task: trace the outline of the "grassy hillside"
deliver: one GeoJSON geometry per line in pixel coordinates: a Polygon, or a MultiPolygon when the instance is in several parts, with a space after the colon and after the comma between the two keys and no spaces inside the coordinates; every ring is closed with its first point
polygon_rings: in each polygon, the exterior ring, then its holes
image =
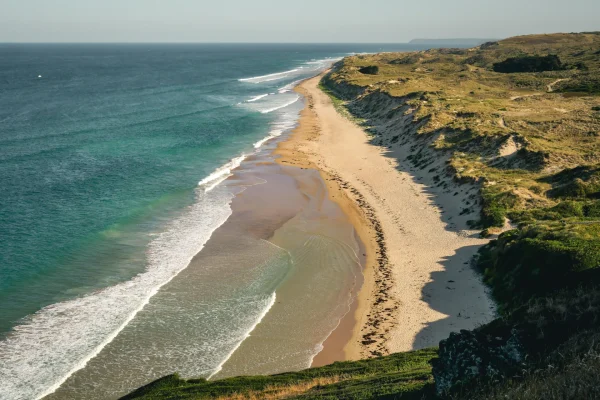
{"type": "Polygon", "coordinates": [[[442,49],[417,52],[351,56],[339,62],[321,84],[332,97],[336,108],[366,128],[374,144],[394,150],[402,147],[410,153],[400,164],[408,163],[433,175],[433,184],[444,187],[449,180],[475,185],[477,192],[465,205],[464,213],[476,215],[470,224],[483,230],[481,235],[500,235],[481,251],[477,264],[501,308],[502,318],[471,332],[459,332],[440,344],[439,348],[329,366],[273,376],[241,377],[212,382],[179,379],[176,375],[165,377],[130,394],[126,399],[283,398],[340,399],[394,398],[415,399],[453,398],[458,399],[563,399],[600,398],[600,344],[600,120],[600,33],[522,36],[485,44],[473,49],[442,49]]]}
{"type": "Polygon", "coordinates": [[[596,368],[598,353],[594,335],[600,326],[600,212],[600,37],[599,33],[522,36],[485,44],[473,49],[446,49],[417,52],[354,56],[344,59],[323,81],[324,86],[371,134],[373,143],[390,149],[390,154],[401,148],[410,155],[399,161],[436,175],[432,181],[445,188],[448,180],[475,184],[479,193],[463,211],[468,214],[479,208],[480,214],[471,224],[482,229],[482,236],[502,233],[481,251],[477,264],[499,305],[504,318],[477,330],[452,336],[441,346],[435,385],[445,391],[453,384],[456,389],[445,394],[457,398],[522,398],[532,399],[593,398],[599,385],[589,378],[600,373],[596,368]],[[573,379],[578,367],[587,369],[580,379],[573,379]]]}
{"type": "MultiPolygon", "coordinates": [[[[445,49],[408,53],[387,53],[375,55],[362,55],[346,58],[328,80],[331,88],[350,87],[363,96],[369,93],[380,92],[404,100],[399,106],[405,104],[412,108],[414,122],[422,122],[418,134],[438,136],[432,144],[438,149],[451,152],[450,166],[458,178],[481,181],[484,201],[483,227],[500,227],[509,212],[533,208],[552,207],[565,198],[596,198],[600,189],[597,175],[582,176],[581,185],[589,187],[587,191],[559,190],[573,180],[553,179],[553,175],[569,167],[590,166],[595,173],[600,157],[600,34],[559,34],[518,37],[483,45],[474,49],[445,49]],[[505,73],[494,72],[494,65],[510,58],[530,56],[557,55],[563,69],[543,72],[505,73]],[[377,75],[359,73],[360,67],[378,66],[377,75]]],[[[407,111],[400,106],[386,117],[394,118],[393,112],[407,111]]],[[[348,98],[348,92],[338,91],[341,96],[348,98]]]]}
{"type": "Polygon", "coordinates": [[[436,355],[435,348],[416,352],[394,354],[390,356],[354,362],[339,362],[328,366],[302,371],[269,376],[240,377],[208,382],[204,379],[194,380],[183,380],[174,375],[168,376],[137,390],[122,399],[237,399],[274,399],[278,398],[309,399],[361,399],[384,398],[419,399],[432,396],[433,390],[433,379],[428,361],[436,355]]]}
{"type": "Polygon", "coordinates": [[[415,166],[428,170],[441,155],[448,158],[443,174],[459,181],[476,183],[479,188],[480,218],[472,220],[472,225],[482,227],[484,236],[506,230],[509,220],[520,228],[504,234],[485,250],[480,264],[501,305],[509,309],[518,306],[533,293],[540,295],[552,292],[567,283],[576,284],[589,278],[580,272],[596,269],[600,261],[600,33],[522,36],[485,44],[474,49],[445,49],[408,53],[390,53],[349,57],[343,60],[324,82],[336,96],[348,101],[347,105],[374,136],[373,143],[393,148],[409,141],[421,143],[409,158],[415,166]],[[377,67],[377,74],[360,73],[367,66],[377,67]],[[496,72],[520,70],[527,72],[496,72]]]}

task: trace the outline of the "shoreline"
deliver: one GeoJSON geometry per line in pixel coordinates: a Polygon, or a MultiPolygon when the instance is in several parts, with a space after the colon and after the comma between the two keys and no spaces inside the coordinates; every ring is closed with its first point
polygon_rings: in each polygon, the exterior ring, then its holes
{"type": "Polygon", "coordinates": [[[350,302],[360,285],[361,267],[357,258],[360,248],[351,223],[337,206],[330,201],[324,182],[317,171],[284,166],[274,162],[272,152],[278,142],[274,142],[264,152],[247,158],[227,181],[228,188],[214,189],[235,193],[230,203],[231,214],[225,223],[215,230],[201,252],[196,254],[186,269],[172,279],[148,306],[133,325],[126,328],[80,371],[70,377],[49,399],[77,398],[84,394],[90,399],[122,396],[133,389],[174,371],[171,365],[176,356],[179,373],[188,378],[206,375],[211,380],[235,376],[277,373],[308,368],[326,340],[346,314],[352,316],[350,302]],[[184,309],[187,315],[202,315],[211,301],[224,305],[220,308],[210,307],[215,318],[238,320],[245,317],[245,325],[234,324],[223,330],[223,324],[207,325],[200,330],[193,318],[180,326],[189,330],[186,334],[168,338],[168,346],[199,351],[195,346],[215,340],[212,353],[205,353],[204,359],[189,359],[186,352],[175,352],[167,359],[152,359],[152,350],[163,343],[165,333],[161,326],[172,326],[181,322],[178,317],[184,309]],[[125,349],[145,357],[153,368],[139,369],[136,358],[127,357],[125,349]],[[118,374],[105,373],[105,365],[119,365],[118,374]],[[103,382],[93,391],[89,390],[89,382],[103,382]],[[265,305],[259,310],[252,304],[265,305]],[[178,312],[170,312],[169,304],[178,312]]]}
{"type": "Polygon", "coordinates": [[[296,128],[289,137],[279,143],[274,153],[280,157],[275,160],[280,164],[317,169],[327,184],[330,199],[338,204],[347,215],[365,247],[364,282],[353,307],[353,316],[347,316],[325,342],[322,351],[314,358],[312,367],[322,365],[324,361],[353,360],[434,346],[452,331],[471,329],[494,318],[495,307],[479,277],[470,267],[470,261],[480,247],[488,242],[468,228],[466,222],[470,215],[463,215],[461,208],[471,194],[470,188],[456,186],[458,195],[448,196],[436,191],[433,174],[414,170],[404,163],[408,149],[400,148],[393,153],[373,144],[364,130],[335,110],[330,97],[317,87],[324,73],[304,81],[294,89],[306,99],[296,128]]]}
{"type": "Polygon", "coordinates": [[[360,255],[363,265],[363,274],[362,285],[357,295],[350,306],[350,310],[342,319],[336,328],[322,344],[323,348],[313,359],[311,367],[323,366],[336,361],[355,360],[363,358],[362,349],[358,342],[362,327],[365,323],[364,316],[367,310],[371,292],[375,290],[376,286],[374,273],[378,266],[378,255],[382,250],[382,245],[372,239],[377,232],[376,221],[367,217],[360,204],[354,198],[350,197],[344,188],[347,184],[336,175],[330,173],[312,160],[310,152],[300,149],[304,144],[317,141],[320,134],[318,122],[312,108],[312,96],[305,88],[305,84],[315,79],[320,79],[323,74],[302,81],[294,90],[302,95],[306,103],[298,121],[298,125],[285,140],[279,142],[273,154],[279,157],[274,159],[278,164],[313,169],[318,171],[326,185],[329,198],[339,206],[352,224],[364,252],[360,255]]]}
{"type": "MultiPolygon", "coordinates": [[[[373,145],[364,130],[338,112],[329,97],[318,88],[322,74],[304,81],[295,88],[305,102],[295,129],[269,146],[267,155],[246,157],[245,166],[230,176],[230,184],[246,188],[236,194],[232,214],[223,225],[214,231],[203,252],[197,254],[181,276],[177,276],[169,286],[176,293],[183,293],[182,287],[194,294],[196,288],[188,285],[203,273],[196,266],[221,253],[225,244],[234,245],[230,238],[239,237],[239,225],[248,222],[247,239],[268,242],[283,250],[306,246],[290,233],[294,223],[267,206],[269,199],[278,203],[291,216],[298,216],[310,202],[307,217],[320,226],[314,233],[326,238],[332,225],[343,225],[356,244],[352,245],[352,262],[357,268],[352,285],[341,287],[339,301],[326,303],[345,312],[332,317],[297,315],[301,322],[295,331],[307,330],[302,338],[307,339],[314,321],[332,323],[321,334],[320,344],[310,362],[311,367],[326,365],[336,361],[355,360],[432,346],[453,330],[467,329],[487,321],[491,308],[481,297],[483,286],[471,271],[457,288],[433,288],[431,295],[425,290],[443,269],[462,267],[458,273],[466,272],[465,264],[485,241],[466,234],[464,230],[450,230],[441,217],[441,204],[433,204],[430,187],[417,183],[414,174],[406,176],[381,148],[373,145]],[[461,324],[456,325],[455,310],[441,309],[433,303],[458,304],[459,318],[466,303],[482,303],[484,308],[475,306],[461,324]],[[246,174],[248,179],[269,182],[267,186],[255,190],[240,177],[246,174]],[[464,245],[471,248],[447,266],[440,259],[453,257],[464,245]],[[274,224],[267,226],[263,218],[256,218],[257,210],[262,210],[274,224]],[[274,179],[263,179],[263,173],[274,179]],[[441,320],[445,325],[435,327],[441,320]]],[[[312,286],[301,283],[319,274],[324,267],[337,265],[334,257],[321,264],[310,263],[313,267],[302,272],[301,280],[286,286],[264,314],[223,362],[215,373],[217,379],[229,376],[272,373],[280,367],[261,357],[269,354],[268,343],[279,342],[281,352],[289,351],[289,336],[277,331],[277,322],[303,308],[293,303],[302,297],[297,291],[312,286]]],[[[86,380],[87,370],[70,379],[75,385],[63,385],[56,399],[86,380]]],[[[125,334],[108,347],[108,353],[127,338],[125,334]]],[[[335,273],[321,282],[332,282],[341,276],[335,273]]],[[[92,361],[90,365],[102,364],[103,355],[92,361]]],[[[323,307],[324,302],[313,304],[313,311],[323,307]]],[[[283,370],[293,370],[299,367],[289,364],[283,370]]],[[[323,293],[334,291],[330,285],[323,293]]],[[[168,295],[170,290],[163,290],[162,296],[168,295]]]]}

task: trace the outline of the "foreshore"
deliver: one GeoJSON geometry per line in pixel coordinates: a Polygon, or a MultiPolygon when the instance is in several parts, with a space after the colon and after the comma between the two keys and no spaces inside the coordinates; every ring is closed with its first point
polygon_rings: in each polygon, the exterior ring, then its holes
{"type": "Polygon", "coordinates": [[[276,153],[280,164],[317,169],[327,184],[330,199],[338,204],[348,216],[365,248],[364,282],[353,309],[324,344],[324,350],[313,360],[313,367],[339,360],[351,360],[435,346],[451,332],[475,327],[491,320],[496,313],[481,281],[469,265],[478,248],[487,242],[466,227],[466,217],[461,214],[461,207],[472,193],[469,187],[456,187],[456,194],[445,194],[430,185],[422,184],[434,181],[431,173],[412,170],[401,161],[407,157],[407,148],[399,148],[394,152],[371,144],[365,130],[336,110],[329,96],[319,89],[321,75],[302,82],[295,90],[305,97],[305,106],[296,129],[288,139],[279,143],[276,153]]]}

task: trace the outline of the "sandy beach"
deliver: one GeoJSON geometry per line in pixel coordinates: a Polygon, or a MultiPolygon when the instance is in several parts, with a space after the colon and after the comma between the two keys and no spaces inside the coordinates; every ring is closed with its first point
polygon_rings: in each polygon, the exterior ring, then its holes
{"type": "Polygon", "coordinates": [[[349,360],[435,346],[451,332],[473,328],[494,319],[495,308],[479,278],[470,265],[471,258],[486,241],[478,237],[478,232],[469,230],[466,223],[474,215],[466,214],[463,207],[473,198],[475,188],[450,182],[440,190],[434,173],[411,169],[406,160],[411,151],[409,144],[399,145],[392,150],[373,145],[370,138],[361,127],[337,111],[328,95],[318,88],[321,75],[303,82],[296,90],[304,96],[306,104],[297,128],[288,140],[280,143],[277,150],[280,164],[318,169],[328,186],[330,198],[338,204],[348,216],[365,246],[364,282],[352,315],[346,317],[324,345],[324,350],[314,359],[313,366],[322,365],[324,361],[349,360]],[[351,330],[351,334],[342,334],[340,330],[351,330]]]}

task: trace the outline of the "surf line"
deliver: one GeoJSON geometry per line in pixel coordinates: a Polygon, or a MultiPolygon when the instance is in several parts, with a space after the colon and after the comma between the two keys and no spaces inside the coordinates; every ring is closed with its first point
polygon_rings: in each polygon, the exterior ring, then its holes
{"type": "Polygon", "coordinates": [[[267,94],[264,94],[258,95],[246,101],[248,103],[254,102],[259,100],[265,97],[269,96],[268,92],[267,94]]]}
{"type": "Polygon", "coordinates": [[[207,380],[209,380],[215,375],[221,371],[224,365],[247,338],[251,336],[252,331],[256,328],[268,313],[275,303],[276,299],[276,292],[273,292],[266,307],[257,319],[255,323],[249,329],[244,335],[234,348],[229,352],[221,363],[216,367],[215,371],[208,376],[207,380]]]}
{"type": "MultiPolygon", "coordinates": [[[[151,298],[158,293],[161,288],[170,282],[182,271],[188,267],[190,262],[197,253],[195,253],[184,265],[184,266],[174,273],[169,278],[161,284],[153,288],[143,299],[139,306],[131,312],[124,322],[116,329],[111,333],[85,357],[80,361],[70,370],[47,389],[34,399],[39,400],[53,393],[76,372],[84,368],[90,360],[97,356],[103,349],[105,347],[115,339],[119,334],[135,317],[150,301],[151,298]]],[[[202,244],[202,248],[197,252],[201,251],[204,246],[202,244]]],[[[223,224],[224,220],[219,226],[223,224]]],[[[213,232],[217,229],[216,227],[213,232]]]]}
{"type": "Polygon", "coordinates": [[[272,112],[289,106],[297,102],[300,98],[298,95],[295,99],[282,105],[268,109],[260,111],[263,114],[271,113],[272,112]]]}
{"type": "MultiPolygon", "coordinates": [[[[300,68],[296,68],[291,70],[282,72],[274,73],[266,75],[247,78],[238,79],[238,81],[243,82],[250,82],[260,80],[266,78],[271,78],[276,77],[281,75],[285,75],[291,73],[296,72],[300,70],[300,68]]],[[[261,83],[259,82],[254,82],[257,83],[261,83]]]]}

